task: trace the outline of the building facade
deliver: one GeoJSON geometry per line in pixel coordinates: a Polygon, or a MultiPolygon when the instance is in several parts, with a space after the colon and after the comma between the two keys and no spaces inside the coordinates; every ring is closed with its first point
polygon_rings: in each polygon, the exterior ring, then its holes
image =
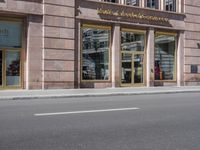
{"type": "Polygon", "coordinates": [[[75,88],[93,88],[122,87],[127,86],[131,87],[144,86],[177,86],[200,85],[200,11],[200,2],[197,0],[186,1],[182,0],[33,0],[2,0],[0,6],[0,89],[52,89],[75,88]]]}

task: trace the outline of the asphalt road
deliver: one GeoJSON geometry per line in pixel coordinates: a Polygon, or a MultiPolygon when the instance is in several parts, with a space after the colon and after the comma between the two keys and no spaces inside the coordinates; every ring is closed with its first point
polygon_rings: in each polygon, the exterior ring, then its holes
{"type": "Polygon", "coordinates": [[[200,150],[200,93],[183,93],[181,94],[166,94],[122,96],[94,97],[58,99],[24,100],[6,101],[0,101],[0,150],[200,150]]]}

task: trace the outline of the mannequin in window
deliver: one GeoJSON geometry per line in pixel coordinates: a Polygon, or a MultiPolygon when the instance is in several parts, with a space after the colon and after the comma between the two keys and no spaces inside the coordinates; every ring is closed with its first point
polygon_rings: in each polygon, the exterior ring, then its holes
{"type": "Polygon", "coordinates": [[[160,75],[161,69],[160,68],[159,61],[156,61],[155,64],[155,80],[160,80],[160,75]]]}

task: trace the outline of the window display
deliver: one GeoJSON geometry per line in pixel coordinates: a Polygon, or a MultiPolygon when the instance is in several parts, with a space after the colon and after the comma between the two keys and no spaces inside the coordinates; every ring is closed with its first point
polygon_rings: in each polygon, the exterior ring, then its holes
{"type": "Polygon", "coordinates": [[[7,51],[6,54],[6,85],[9,86],[18,86],[20,83],[20,52],[18,51],[7,51]]]}
{"type": "Polygon", "coordinates": [[[110,29],[108,28],[103,28],[87,27],[83,27],[82,32],[82,80],[109,80],[109,57],[110,49],[109,51],[110,45],[110,29]]]}
{"type": "Polygon", "coordinates": [[[161,34],[156,34],[155,41],[155,71],[154,69],[155,75],[155,80],[175,80],[175,74],[176,64],[175,57],[176,41],[176,37],[175,35],[161,34]]]}

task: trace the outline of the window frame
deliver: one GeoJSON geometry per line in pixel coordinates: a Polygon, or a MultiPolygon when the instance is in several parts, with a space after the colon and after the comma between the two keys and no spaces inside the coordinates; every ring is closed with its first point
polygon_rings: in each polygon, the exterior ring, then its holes
{"type": "Polygon", "coordinates": [[[127,4],[127,0],[124,0],[124,5],[137,7],[140,7],[141,3],[141,0],[136,0],[137,5],[129,5],[127,4]]]}
{"type": "Polygon", "coordinates": [[[23,19],[17,18],[10,18],[0,17],[1,21],[3,21],[13,23],[17,23],[15,22],[21,23],[21,34],[20,41],[21,47],[17,48],[11,47],[0,47],[0,49],[2,52],[2,80],[2,85],[0,86],[0,90],[5,89],[20,89],[24,88],[24,67],[23,63],[25,60],[24,54],[25,40],[25,33],[24,28],[25,30],[24,23],[23,19]],[[20,70],[19,85],[6,85],[6,57],[5,59],[7,50],[8,51],[15,52],[19,52],[20,54],[20,70]]]}
{"type": "Polygon", "coordinates": [[[156,31],[154,37],[154,45],[156,45],[156,36],[161,35],[165,35],[174,36],[175,38],[175,47],[174,52],[175,50],[174,55],[174,63],[173,76],[173,80],[156,80],[155,77],[155,60],[156,46],[154,46],[154,81],[159,82],[177,82],[177,56],[178,44],[177,46],[178,40],[178,33],[174,32],[168,32],[170,33],[160,31],[156,31]]]}
{"type": "MultiPolygon", "coordinates": [[[[147,34],[148,34],[146,30],[138,29],[133,29],[125,27],[122,27],[120,31],[120,71],[119,69],[120,73],[120,86],[123,87],[141,87],[146,85],[147,81],[146,76],[147,78],[147,34]],[[122,55],[123,53],[134,54],[134,55],[136,54],[140,54],[144,55],[143,68],[143,81],[144,79],[143,83],[122,83],[121,79],[122,77],[122,55]],[[123,51],[122,48],[121,43],[122,45],[121,36],[122,36],[122,32],[131,33],[137,34],[144,35],[144,50],[142,51],[123,51]]],[[[132,68],[134,68],[133,66],[132,64],[132,68]]]]}
{"type": "MultiPolygon", "coordinates": [[[[171,0],[172,1],[172,5],[173,3],[174,5],[173,9],[174,8],[173,10],[168,9],[168,11],[166,8],[167,4],[166,6],[167,0],[164,0],[164,5],[163,3],[164,7],[164,10],[170,12],[177,12],[177,0],[171,0]]],[[[169,2],[170,0],[168,0],[168,4],[169,6],[169,2]]]]}
{"type": "Polygon", "coordinates": [[[102,25],[88,24],[84,24],[84,22],[81,26],[80,32],[81,30],[80,37],[80,81],[85,83],[86,82],[92,83],[93,82],[104,83],[111,82],[112,71],[111,62],[112,64],[111,52],[112,54],[111,50],[112,40],[111,42],[112,37],[112,33],[111,26],[102,25]],[[108,55],[108,68],[109,76],[107,80],[96,80],[98,79],[92,80],[91,79],[89,80],[83,79],[83,29],[85,29],[85,28],[102,29],[109,30],[110,32],[109,38],[108,55]]]}
{"type": "MultiPolygon", "coordinates": [[[[148,7],[148,0],[145,0],[145,6],[146,8],[159,10],[160,9],[159,5],[160,6],[159,0],[155,0],[153,1],[155,1],[155,7],[156,8],[152,7],[148,7]]],[[[153,0],[151,0],[149,0],[151,5],[152,6],[152,2],[153,0]]]]}

